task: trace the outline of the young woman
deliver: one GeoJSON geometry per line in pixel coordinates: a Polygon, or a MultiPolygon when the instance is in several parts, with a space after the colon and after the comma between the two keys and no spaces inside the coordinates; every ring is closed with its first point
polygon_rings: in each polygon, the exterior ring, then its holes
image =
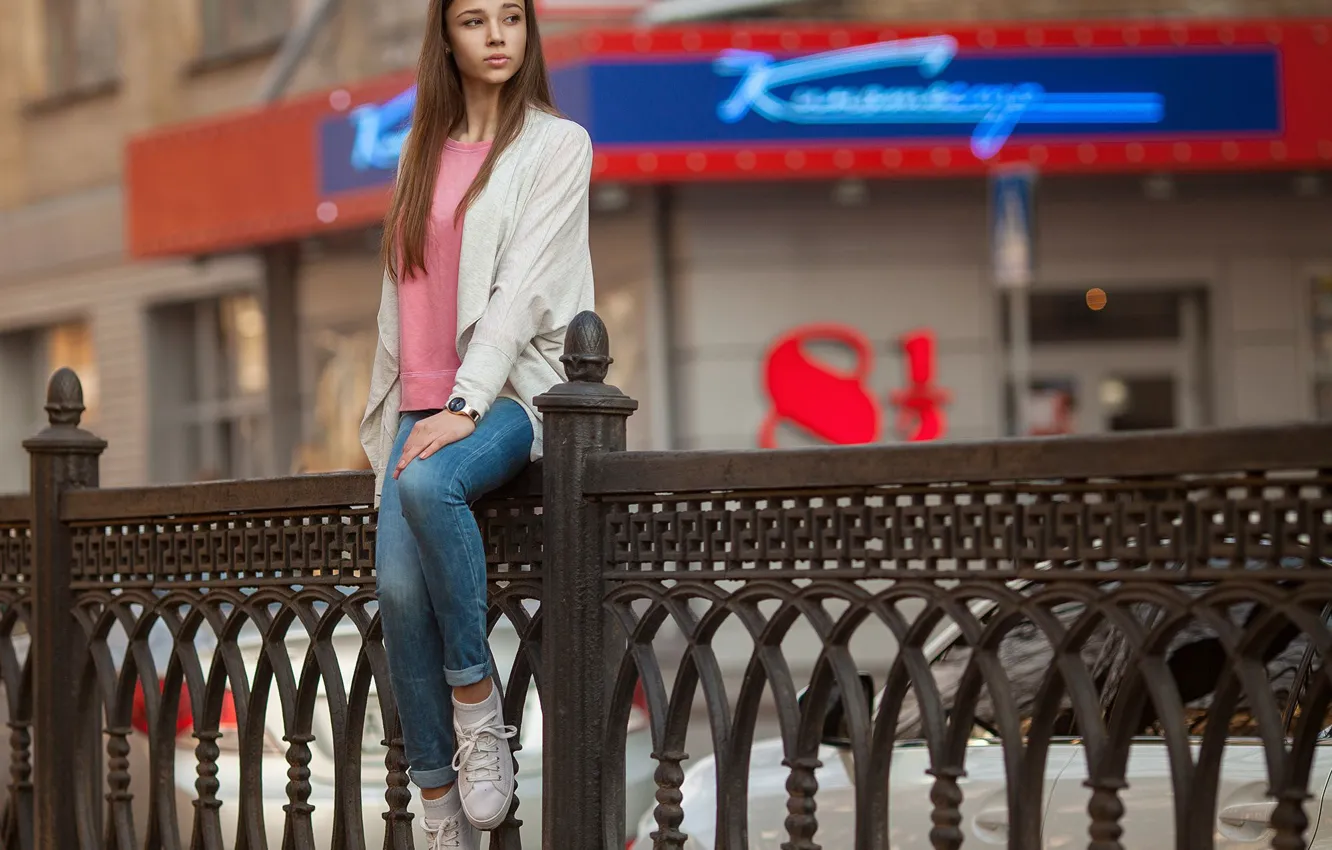
{"type": "Polygon", "coordinates": [[[576,313],[593,307],[593,283],[588,244],[588,191],[592,153],[587,132],[555,113],[531,0],[432,0],[417,76],[417,98],[384,236],[385,277],[378,321],[380,340],[360,439],[377,474],[377,589],[390,670],[412,781],[421,789],[431,850],[480,847],[479,831],[498,828],[511,808],[515,785],[508,738],[487,644],[486,551],[469,505],[510,479],[541,454],[541,424],[532,399],[565,379],[559,362],[565,330],[576,313]]]}

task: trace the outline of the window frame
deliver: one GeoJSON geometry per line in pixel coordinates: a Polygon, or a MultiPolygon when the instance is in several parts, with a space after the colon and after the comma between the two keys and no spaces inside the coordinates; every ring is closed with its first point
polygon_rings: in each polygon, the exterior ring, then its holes
{"type": "Polygon", "coordinates": [[[0,329],[0,356],[6,356],[8,363],[0,382],[5,392],[7,417],[0,424],[0,436],[5,439],[6,450],[15,454],[0,461],[0,491],[27,489],[27,455],[20,442],[36,434],[47,425],[48,415],[43,408],[50,378],[56,369],[66,366],[74,369],[83,383],[85,408],[81,421],[84,428],[95,429],[100,416],[99,395],[99,364],[91,317],[84,315],[62,315],[43,322],[0,329]],[[53,348],[56,335],[65,330],[84,335],[86,358],[78,362],[57,362],[53,348]],[[11,482],[8,478],[15,468],[19,469],[18,478],[11,482]],[[17,468],[8,465],[17,458],[17,468]]]}
{"type": "Polygon", "coordinates": [[[40,8],[42,24],[42,65],[47,99],[62,100],[70,95],[95,94],[112,89],[118,84],[121,72],[120,7],[118,0],[43,0],[40,8]],[[91,23],[83,23],[86,16],[92,16],[91,23]]]}
{"type": "MultiPolygon", "coordinates": [[[[154,304],[148,314],[152,346],[150,407],[155,451],[148,474],[154,482],[169,483],[243,477],[266,477],[274,474],[270,435],[271,413],[267,374],[264,388],[247,392],[239,386],[238,350],[233,350],[236,340],[228,339],[221,321],[228,299],[253,298],[259,311],[263,309],[258,292],[242,289],[216,293],[195,299],[154,304]]],[[[265,359],[268,328],[265,323],[263,333],[265,359]]]]}
{"type": "Polygon", "coordinates": [[[238,7],[245,0],[197,0],[199,44],[196,59],[190,70],[200,71],[231,62],[266,55],[276,51],[294,24],[296,5],[292,0],[264,0],[259,6],[274,17],[257,24],[254,32],[246,32],[247,10],[238,7]]]}

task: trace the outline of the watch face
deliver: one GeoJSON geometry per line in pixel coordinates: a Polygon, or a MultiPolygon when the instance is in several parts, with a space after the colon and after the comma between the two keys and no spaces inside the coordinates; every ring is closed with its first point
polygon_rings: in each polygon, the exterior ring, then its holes
{"type": "Polygon", "coordinates": [[[462,411],[466,405],[465,400],[459,397],[449,401],[448,405],[448,409],[452,412],[456,413],[462,411]]]}

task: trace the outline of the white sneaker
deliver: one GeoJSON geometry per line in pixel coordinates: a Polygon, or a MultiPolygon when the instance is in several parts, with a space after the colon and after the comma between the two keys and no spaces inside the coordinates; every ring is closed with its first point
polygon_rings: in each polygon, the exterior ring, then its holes
{"type": "Polygon", "coordinates": [[[457,783],[461,796],[463,812],[472,825],[481,830],[495,830],[505,821],[511,808],[515,789],[514,764],[510,747],[502,742],[517,735],[516,727],[503,725],[502,708],[497,689],[480,705],[455,704],[456,751],[452,767],[459,772],[457,783]],[[469,723],[460,722],[462,716],[476,719],[469,723]]]}
{"type": "Polygon", "coordinates": [[[427,839],[427,850],[481,850],[481,840],[480,833],[467,819],[461,811],[457,816],[439,821],[425,820],[423,826],[427,839]]]}

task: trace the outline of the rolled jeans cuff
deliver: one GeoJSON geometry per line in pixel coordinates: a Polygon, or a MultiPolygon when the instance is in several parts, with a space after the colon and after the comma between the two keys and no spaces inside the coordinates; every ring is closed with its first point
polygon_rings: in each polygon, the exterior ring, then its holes
{"type": "Polygon", "coordinates": [[[450,687],[464,687],[476,684],[491,675],[491,667],[489,661],[457,671],[445,668],[445,680],[450,687]]]}
{"type": "Polygon", "coordinates": [[[423,770],[409,768],[408,773],[411,780],[417,787],[424,789],[440,788],[454,783],[458,777],[458,772],[449,764],[445,767],[423,770]]]}

